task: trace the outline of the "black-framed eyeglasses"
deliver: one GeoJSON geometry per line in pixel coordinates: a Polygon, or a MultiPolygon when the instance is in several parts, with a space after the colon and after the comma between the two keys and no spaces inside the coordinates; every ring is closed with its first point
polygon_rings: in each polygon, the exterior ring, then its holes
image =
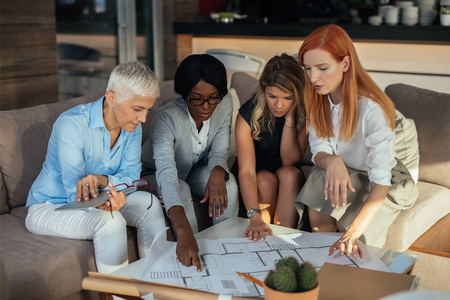
{"type": "Polygon", "coordinates": [[[131,185],[125,184],[127,183],[122,183],[115,186],[116,191],[121,191],[125,193],[125,195],[126,195],[137,190],[139,186],[140,187],[143,186],[147,186],[149,192],[151,196],[151,202],[147,209],[147,210],[150,209],[153,203],[153,196],[150,184],[146,179],[141,179],[133,181],[131,185]]]}
{"type": "Polygon", "coordinates": [[[210,99],[197,98],[187,97],[188,101],[194,106],[201,106],[206,102],[210,105],[216,105],[220,103],[222,101],[223,97],[224,96],[215,96],[217,97],[209,98],[210,99]]]}

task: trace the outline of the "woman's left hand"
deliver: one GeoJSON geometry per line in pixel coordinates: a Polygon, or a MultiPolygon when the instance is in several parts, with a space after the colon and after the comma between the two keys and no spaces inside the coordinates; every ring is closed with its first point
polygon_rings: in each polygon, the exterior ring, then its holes
{"type": "Polygon", "coordinates": [[[351,233],[347,230],[342,237],[338,240],[330,247],[329,251],[329,255],[332,255],[336,250],[340,251],[340,254],[343,255],[352,256],[356,258],[357,254],[362,258],[363,258],[363,254],[357,243],[359,239],[360,236],[351,233]]]}
{"type": "Polygon", "coordinates": [[[217,166],[213,168],[210,176],[205,190],[205,194],[203,198],[199,203],[205,203],[209,198],[209,216],[212,217],[213,206],[215,208],[215,218],[218,219],[218,217],[223,215],[224,210],[226,210],[228,205],[227,193],[225,179],[225,171],[221,166],[217,166]]]}

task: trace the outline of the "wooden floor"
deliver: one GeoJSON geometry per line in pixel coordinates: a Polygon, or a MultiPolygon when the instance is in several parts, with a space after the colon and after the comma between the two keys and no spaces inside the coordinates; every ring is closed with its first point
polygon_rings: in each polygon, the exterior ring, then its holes
{"type": "Polygon", "coordinates": [[[426,253],[434,255],[442,256],[450,258],[450,214],[448,214],[434,225],[426,232],[420,237],[410,246],[409,250],[426,253]]]}

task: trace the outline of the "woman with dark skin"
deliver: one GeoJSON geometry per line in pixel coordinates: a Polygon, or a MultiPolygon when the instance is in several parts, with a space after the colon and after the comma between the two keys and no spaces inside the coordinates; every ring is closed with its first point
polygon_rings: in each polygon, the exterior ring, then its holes
{"type": "Polygon", "coordinates": [[[164,202],[165,209],[173,224],[177,238],[176,254],[180,262],[187,266],[195,265],[200,272],[201,266],[198,254],[198,246],[193,234],[198,231],[198,227],[191,195],[199,196],[201,204],[208,202],[208,212],[214,224],[238,215],[238,193],[236,180],[229,171],[227,164],[232,112],[232,97],[227,92],[226,71],[222,63],[212,56],[204,54],[188,56],[180,65],[176,72],[174,80],[175,91],[181,96],[160,108],[153,121],[152,137],[144,144],[142,160],[144,165],[144,172],[155,174],[149,176],[155,191],[161,195],[164,202]]]}

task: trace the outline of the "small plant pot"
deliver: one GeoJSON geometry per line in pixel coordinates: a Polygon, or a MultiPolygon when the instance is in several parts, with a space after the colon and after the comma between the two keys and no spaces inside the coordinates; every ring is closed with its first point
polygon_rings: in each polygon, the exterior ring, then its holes
{"type": "Polygon", "coordinates": [[[318,299],[319,291],[319,284],[313,289],[308,291],[291,293],[281,292],[273,289],[267,286],[264,281],[264,288],[265,298],[263,299],[270,300],[292,300],[296,299],[296,300],[300,299],[305,300],[316,300],[318,299]]]}

